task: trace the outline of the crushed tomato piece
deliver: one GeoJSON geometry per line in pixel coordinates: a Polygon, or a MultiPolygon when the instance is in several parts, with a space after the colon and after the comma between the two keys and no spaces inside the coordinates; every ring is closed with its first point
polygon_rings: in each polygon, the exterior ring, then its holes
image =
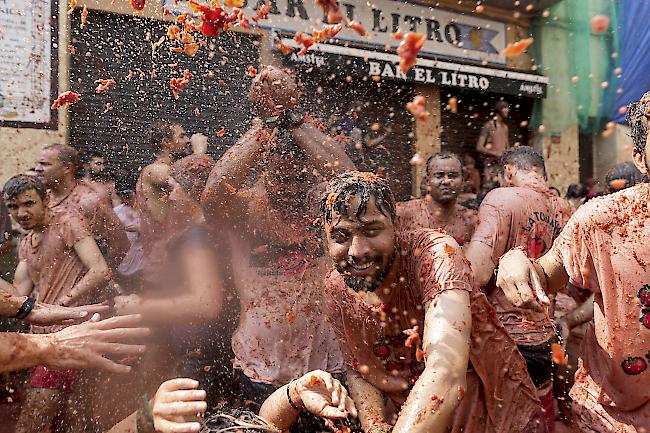
{"type": "Polygon", "coordinates": [[[341,24],[335,24],[333,25],[326,25],[320,30],[314,30],[312,34],[314,41],[322,41],[333,38],[344,28],[341,24]]]}
{"type": "Polygon", "coordinates": [[[78,5],[78,1],[76,0],[69,0],[69,6],[67,12],[68,15],[70,15],[78,5]]]}
{"type": "Polygon", "coordinates": [[[51,107],[52,110],[58,109],[65,106],[79,102],[81,96],[77,93],[72,91],[66,91],[58,96],[52,104],[51,107]]]}
{"type": "Polygon", "coordinates": [[[225,5],[229,7],[235,7],[239,8],[243,6],[244,5],[244,1],[242,0],[225,0],[225,5]]]}
{"type": "Polygon", "coordinates": [[[397,53],[400,57],[400,69],[403,73],[407,73],[416,63],[417,54],[422,48],[426,40],[426,36],[422,34],[413,32],[409,32],[404,36],[397,49],[397,53]]]}
{"type": "Polygon", "coordinates": [[[130,0],[130,4],[133,10],[137,12],[139,12],[143,10],[145,6],[145,0],[130,0]]]}
{"type": "Polygon", "coordinates": [[[255,77],[256,76],[258,72],[257,69],[250,65],[249,65],[247,69],[247,75],[251,77],[255,77]]]}
{"type": "Polygon", "coordinates": [[[347,21],[347,26],[352,29],[356,32],[361,36],[364,37],[369,35],[361,23],[357,21],[347,21]]]}
{"type": "Polygon", "coordinates": [[[172,91],[175,98],[178,99],[180,94],[184,89],[187,84],[189,84],[189,80],[193,75],[187,70],[185,70],[182,77],[176,78],[170,78],[170,87],[172,91]]]}
{"type": "Polygon", "coordinates": [[[172,41],[179,40],[180,38],[181,28],[177,25],[173,24],[168,26],[167,31],[167,35],[168,39],[172,41]]]}
{"type": "Polygon", "coordinates": [[[421,339],[419,335],[419,326],[416,325],[412,328],[401,331],[408,336],[403,345],[408,348],[417,347],[421,345],[421,339]]]}
{"type": "Polygon", "coordinates": [[[534,42],[534,38],[526,38],[513,43],[509,45],[500,53],[506,57],[513,57],[517,56],[521,54],[534,42]]]}
{"type": "Polygon", "coordinates": [[[295,50],[294,48],[286,45],[280,42],[275,46],[283,53],[281,54],[285,55],[285,56],[291,53],[295,50]]]}
{"type": "Polygon", "coordinates": [[[190,44],[185,44],[183,48],[175,47],[171,47],[169,50],[173,52],[184,53],[191,57],[193,57],[197,54],[199,47],[199,45],[195,43],[188,43],[190,44]]]}
{"type": "Polygon", "coordinates": [[[221,137],[225,135],[225,128],[222,127],[219,131],[216,132],[217,137],[221,137]]]}
{"type": "Polygon", "coordinates": [[[430,114],[426,109],[426,99],[421,95],[417,95],[413,101],[407,103],[406,106],[407,110],[419,121],[426,121],[430,114]]]}
{"type": "Polygon", "coordinates": [[[342,15],[338,4],[336,0],[315,0],[316,4],[320,7],[327,16],[327,23],[340,23],[343,19],[343,15],[342,15]]]}
{"type": "Polygon", "coordinates": [[[98,84],[98,85],[95,90],[97,94],[106,92],[109,88],[115,85],[116,83],[114,79],[98,79],[93,83],[98,84]]]}
{"type": "Polygon", "coordinates": [[[554,343],[551,345],[552,355],[552,359],[555,364],[562,365],[566,365],[568,362],[568,358],[563,348],[560,344],[554,343]]]}
{"type": "Polygon", "coordinates": [[[256,16],[252,18],[253,21],[258,22],[259,20],[268,19],[269,11],[270,13],[271,6],[270,2],[267,0],[264,4],[259,7],[256,12],[256,16]]]}
{"type": "Polygon", "coordinates": [[[306,53],[309,48],[315,44],[313,37],[308,35],[301,32],[299,32],[294,36],[294,40],[298,45],[302,45],[304,47],[296,55],[301,56],[306,53]]]}
{"type": "Polygon", "coordinates": [[[81,15],[80,28],[82,29],[87,25],[88,11],[86,4],[85,6],[84,4],[81,15]]]}

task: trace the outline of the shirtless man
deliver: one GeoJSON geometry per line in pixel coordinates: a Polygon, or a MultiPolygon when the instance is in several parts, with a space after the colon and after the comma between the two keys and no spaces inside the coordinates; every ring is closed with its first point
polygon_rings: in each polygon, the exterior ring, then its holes
{"type": "Polygon", "coordinates": [[[477,144],[476,150],[490,161],[494,161],[510,148],[509,137],[509,129],[505,121],[509,116],[509,107],[506,101],[501,100],[496,103],[494,108],[495,116],[483,125],[477,144]]]}
{"type": "Polygon", "coordinates": [[[129,248],[129,242],[124,229],[112,208],[110,201],[100,196],[84,183],[78,182],[75,177],[78,167],[78,151],[71,146],[59,144],[54,144],[45,147],[40,153],[35,169],[39,178],[48,190],[48,207],[54,211],[65,211],[79,213],[91,231],[110,268],[116,270],[129,248]]]}
{"type": "Polygon", "coordinates": [[[546,172],[543,157],[531,147],[523,146],[505,152],[501,158],[502,173],[501,180],[503,187],[492,190],[486,196],[479,209],[479,224],[465,252],[472,265],[477,286],[483,288],[497,312],[499,318],[514,340],[527,363],[529,373],[538,390],[538,394],[545,408],[549,422],[553,422],[554,413],[553,406],[551,345],[556,337],[552,312],[536,312],[515,307],[492,285],[488,285],[501,256],[510,249],[519,247],[525,249],[530,257],[536,258],[548,251],[573,211],[571,204],[552,193],[546,183],[546,172]]]}
{"type": "Polygon", "coordinates": [[[349,172],[339,176],[329,184],[321,205],[329,255],[335,267],[326,280],[327,310],[346,360],[348,385],[365,432],[428,433],[453,431],[470,433],[545,432],[546,424],[523,360],[482,293],[473,289],[471,269],[454,239],[440,231],[422,230],[398,233],[393,222],[395,218],[394,198],[386,181],[371,173],[349,172]]]}
{"type": "Polygon", "coordinates": [[[455,239],[458,244],[462,245],[470,240],[476,225],[476,211],[471,210],[457,203],[457,199],[463,185],[463,167],[459,157],[454,154],[446,153],[436,153],[429,157],[426,164],[427,170],[424,183],[427,187],[427,195],[423,198],[411,200],[407,202],[398,203],[397,207],[398,227],[402,230],[412,230],[422,228],[434,228],[443,230],[455,239]]]}
{"type": "MultiPolygon", "coordinates": [[[[617,193],[593,199],[580,207],[569,221],[549,252],[537,260],[531,260],[520,250],[511,251],[500,260],[497,284],[514,305],[540,309],[549,306],[548,294],[556,293],[566,282],[594,292],[594,324],[585,335],[581,349],[579,368],[572,391],[574,421],[580,432],[606,432],[637,433],[650,431],[650,358],[650,275],[648,241],[650,232],[649,183],[642,183],[617,193]]],[[[639,100],[628,107],[628,120],[634,145],[633,162],[644,175],[650,174],[649,135],[650,91],[639,100]]]]}
{"type": "Polygon", "coordinates": [[[230,245],[231,267],[241,306],[239,325],[232,338],[236,368],[242,371],[244,398],[261,404],[275,389],[316,368],[333,373],[342,372],[341,358],[334,336],[325,319],[322,301],[322,283],[326,270],[320,239],[315,230],[309,230],[316,215],[310,215],[309,191],[319,182],[319,178],[352,167],[352,163],[335,141],[321,133],[316,125],[291,110],[298,96],[297,84],[289,73],[274,67],[265,66],[253,81],[249,96],[258,117],[251,128],[216,164],[208,180],[202,201],[208,226],[216,234],[221,234],[230,245]],[[256,170],[258,178],[247,183],[256,170]]]}
{"type": "MultiPolygon", "coordinates": [[[[77,214],[69,210],[52,211],[46,204],[46,191],[44,185],[36,178],[20,175],[10,179],[3,188],[4,199],[13,218],[28,234],[22,239],[19,250],[20,261],[14,280],[14,291],[16,295],[33,297],[46,303],[67,306],[80,305],[84,300],[93,299],[94,292],[101,289],[110,279],[110,272],[99,249],[87,227],[77,214]]],[[[38,432],[51,424],[58,411],[66,406],[64,399],[65,391],[74,388],[75,370],[56,371],[40,366],[32,370],[30,376],[30,387],[26,393],[24,405],[17,426],[17,433],[38,432]]]]}
{"type": "Polygon", "coordinates": [[[115,189],[115,182],[107,180],[105,176],[105,167],[106,159],[104,154],[94,149],[87,149],[82,155],[84,175],[81,181],[91,188],[98,195],[111,203],[113,207],[117,205],[119,201],[115,189]]]}
{"type": "Polygon", "coordinates": [[[139,177],[136,188],[136,206],[141,212],[141,237],[145,254],[144,271],[144,278],[146,282],[157,283],[161,267],[165,261],[165,247],[168,240],[177,231],[183,229],[182,225],[178,222],[168,200],[169,188],[169,169],[174,162],[187,154],[189,149],[190,139],[181,125],[159,121],[152,125],[149,132],[150,145],[156,153],[156,158],[154,162],[143,169],[139,177]]]}

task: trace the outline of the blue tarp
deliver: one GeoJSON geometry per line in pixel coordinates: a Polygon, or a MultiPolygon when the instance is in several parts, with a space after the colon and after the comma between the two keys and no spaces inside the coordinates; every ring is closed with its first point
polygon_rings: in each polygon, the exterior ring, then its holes
{"type": "Polygon", "coordinates": [[[620,48],[619,57],[622,74],[618,82],[618,86],[621,90],[616,96],[616,102],[612,108],[611,117],[616,123],[625,123],[625,116],[619,113],[619,108],[639,99],[646,91],[650,90],[650,31],[648,31],[648,23],[650,23],[650,0],[625,0],[620,3],[618,12],[620,37],[620,48]]]}

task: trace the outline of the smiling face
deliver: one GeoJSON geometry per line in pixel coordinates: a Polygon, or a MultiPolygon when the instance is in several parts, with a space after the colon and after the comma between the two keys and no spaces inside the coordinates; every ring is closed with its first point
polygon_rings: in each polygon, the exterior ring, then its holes
{"type": "Polygon", "coordinates": [[[356,197],[350,201],[349,211],[347,215],[334,214],[331,223],[325,223],[329,255],[334,262],[336,268],[343,277],[347,285],[355,291],[373,291],[378,288],[388,273],[395,258],[396,240],[396,231],[390,216],[385,215],[377,208],[375,197],[370,197],[365,209],[358,216],[356,210],[359,206],[360,199],[356,197]]]}
{"type": "Polygon", "coordinates": [[[432,198],[435,202],[445,204],[454,202],[458,196],[462,188],[463,181],[461,161],[454,157],[446,158],[434,158],[429,162],[427,176],[427,183],[428,189],[432,198]]]}
{"type": "Polygon", "coordinates": [[[13,219],[25,230],[30,230],[43,226],[46,218],[46,206],[44,201],[34,189],[29,189],[11,198],[5,197],[6,205],[13,219]]]}

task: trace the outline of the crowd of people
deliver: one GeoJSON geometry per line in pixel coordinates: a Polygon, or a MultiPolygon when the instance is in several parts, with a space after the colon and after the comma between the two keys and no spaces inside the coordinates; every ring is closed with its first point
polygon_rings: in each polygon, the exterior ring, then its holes
{"type": "MultiPolygon", "coordinates": [[[[188,134],[181,124],[159,121],[151,126],[149,137],[156,159],[141,170],[135,186],[125,178],[108,180],[105,155],[60,144],[44,146],[33,170],[11,177],[2,188],[0,256],[0,315],[25,324],[23,331],[0,334],[0,372],[24,372],[5,377],[5,398],[20,404],[20,414],[11,430],[17,433],[56,432],[193,432],[256,431],[402,433],[460,432],[473,433],[542,433],[559,431],[640,433],[650,431],[650,281],[645,240],[650,231],[647,147],[650,93],[628,108],[634,146],[633,160],[610,170],[602,198],[574,185],[564,199],[548,185],[544,157],[530,146],[512,147],[508,141],[508,103],[498,101],[493,118],[484,125],[474,154],[433,153],[426,162],[421,198],[397,203],[386,178],[358,168],[348,146],[300,110],[298,85],[290,72],[266,65],[254,79],[248,96],[255,116],[250,129],[215,162],[206,152],[206,137],[188,134]]],[[[389,147],[389,128],[381,140],[389,147]]]]}

